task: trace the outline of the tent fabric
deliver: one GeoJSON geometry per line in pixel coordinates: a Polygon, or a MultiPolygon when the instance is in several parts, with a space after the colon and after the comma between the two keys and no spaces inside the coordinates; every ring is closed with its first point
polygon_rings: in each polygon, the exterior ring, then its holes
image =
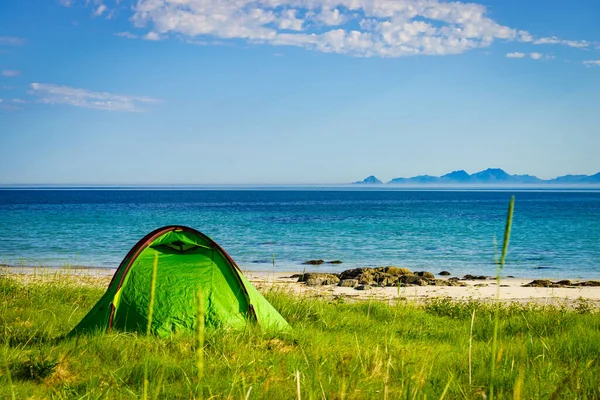
{"type": "Polygon", "coordinates": [[[191,228],[180,226],[169,226],[155,230],[139,241],[126,256],[115,273],[106,292],[92,309],[72,331],[70,335],[99,331],[108,332],[112,330],[146,333],[147,328],[153,268],[153,263],[157,260],[154,303],[151,326],[152,333],[166,337],[176,332],[189,331],[196,328],[200,303],[203,307],[205,325],[209,327],[226,327],[243,330],[248,324],[256,323],[262,329],[273,331],[285,331],[290,329],[289,324],[279,313],[242,274],[238,266],[224,250],[207,236],[191,228]],[[198,302],[200,294],[203,302],[198,302]]]}

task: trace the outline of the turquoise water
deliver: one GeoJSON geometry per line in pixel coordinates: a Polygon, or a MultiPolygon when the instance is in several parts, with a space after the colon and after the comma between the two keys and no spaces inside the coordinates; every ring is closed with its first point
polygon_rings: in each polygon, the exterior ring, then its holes
{"type": "Polygon", "coordinates": [[[306,190],[0,190],[0,262],[13,265],[79,265],[115,268],[131,247],[148,232],[163,225],[180,224],[195,228],[209,235],[227,250],[243,269],[272,270],[272,259],[274,254],[276,271],[302,271],[302,261],[311,259],[342,260],[342,265],[309,266],[307,270],[338,271],[359,266],[395,265],[435,272],[447,270],[456,275],[470,273],[494,275],[494,236],[502,239],[509,197],[515,193],[516,203],[512,237],[504,275],[520,277],[537,277],[600,278],[600,191],[561,192],[507,191],[470,191],[350,190],[315,188],[306,190]]]}

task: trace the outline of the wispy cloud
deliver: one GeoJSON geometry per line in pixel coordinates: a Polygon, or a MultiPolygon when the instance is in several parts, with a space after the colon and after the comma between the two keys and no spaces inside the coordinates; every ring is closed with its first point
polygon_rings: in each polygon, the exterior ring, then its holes
{"type": "Polygon", "coordinates": [[[19,104],[18,102],[14,102],[14,100],[18,100],[17,99],[13,99],[13,101],[9,101],[3,100],[5,99],[0,99],[0,110],[11,111],[15,111],[20,110],[23,108],[14,104],[19,104]]]}
{"type": "MultiPolygon", "coordinates": [[[[138,0],[132,7],[133,13],[131,19],[136,27],[147,29],[145,34],[139,36],[123,32],[118,35],[129,38],[137,37],[148,40],[160,40],[170,35],[181,37],[186,41],[197,40],[208,42],[212,39],[241,39],[250,43],[280,46],[297,46],[322,52],[339,53],[362,57],[397,57],[415,55],[435,55],[458,54],[477,48],[489,47],[496,41],[528,43],[534,45],[561,45],[579,48],[587,48],[592,44],[584,40],[567,40],[556,37],[537,37],[530,32],[501,24],[490,17],[487,7],[482,4],[437,0],[184,0],[138,0]]],[[[118,4],[119,0],[87,0],[97,8],[110,1],[118,4]]]]}
{"type": "Polygon", "coordinates": [[[93,14],[95,16],[101,16],[107,9],[106,5],[102,4],[100,4],[95,10],[93,14]]]}
{"type": "Polygon", "coordinates": [[[161,39],[160,35],[155,32],[151,31],[152,32],[149,32],[145,35],[143,37],[144,40],[156,41],[161,40],[161,39]]]}
{"type": "Polygon", "coordinates": [[[506,56],[508,58],[524,58],[528,56],[532,59],[537,60],[548,60],[556,58],[554,57],[556,56],[537,52],[526,53],[520,52],[513,52],[511,53],[507,53],[506,56]]]}
{"type": "Polygon", "coordinates": [[[0,45],[7,46],[20,46],[26,43],[25,39],[20,38],[16,37],[4,36],[0,36],[0,45]]]}
{"type": "Polygon", "coordinates": [[[138,106],[143,103],[156,103],[161,101],[157,99],[143,96],[138,96],[120,95],[103,92],[95,92],[84,89],[65,86],[61,86],[52,84],[34,83],[30,84],[32,94],[36,96],[39,102],[47,104],[65,104],[80,107],[111,111],[140,112],[145,110],[138,106]]]}
{"type": "Polygon", "coordinates": [[[586,48],[590,46],[590,42],[583,40],[578,41],[570,40],[566,40],[560,39],[555,36],[550,37],[545,37],[537,39],[532,41],[532,43],[537,45],[546,44],[556,44],[563,45],[576,48],[586,48]]]}
{"type": "Polygon", "coordinates": [[[587,67],[591,67],[596,66],[600,67],[600,60],[585,60],[587,61],[583,61],[583,64],[587,66],[587,67]]]}
{"type": "Polygon", "coordinates": [[[127,31],[123,32],[115,33],[115,36],[124,37],[130,39],[136,39],[138,36],[134,34],[127,31]]]}
{"type": "Polygon", "coordinates": [[[2,76],[9,77],[15,77],[21,75],[21,72],[17,70],[2,70],[0,73],[2,76]]]}

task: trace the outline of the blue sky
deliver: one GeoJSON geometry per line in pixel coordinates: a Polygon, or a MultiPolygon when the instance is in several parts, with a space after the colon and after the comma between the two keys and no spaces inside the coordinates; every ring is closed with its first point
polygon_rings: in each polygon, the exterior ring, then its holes
{"type": "Polygon", "coordinates": [[[373,174],[386,181],[395,177],[422,174],[440,175],[460,168],[472,173],[490,167],[547,178],[565,174],[592,174],[600,171],[600,3],[596,0],[565,1],[509,0],[468,3],[427,0],[46,0],[42,1],[2,0],[0,10],[0,183],[103,184],[163,184],[346,183],[373,174]]]}

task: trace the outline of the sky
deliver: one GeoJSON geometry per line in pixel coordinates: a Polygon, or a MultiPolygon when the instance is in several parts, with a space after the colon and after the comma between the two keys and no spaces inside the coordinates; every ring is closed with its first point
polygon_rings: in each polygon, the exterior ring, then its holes
{"type": "Polygon", "coordinates": [[[0,5],[0,184],[273,184],[348,183],[374,174],[383,181],[422,174],[441,175],[460,168],[472,173],[494,166],[510,173],[550,178],[567,174],[596,174],[600,169],[600,1],[490,0],[469,3],[423,0],[1,0],[0,5]]]}

